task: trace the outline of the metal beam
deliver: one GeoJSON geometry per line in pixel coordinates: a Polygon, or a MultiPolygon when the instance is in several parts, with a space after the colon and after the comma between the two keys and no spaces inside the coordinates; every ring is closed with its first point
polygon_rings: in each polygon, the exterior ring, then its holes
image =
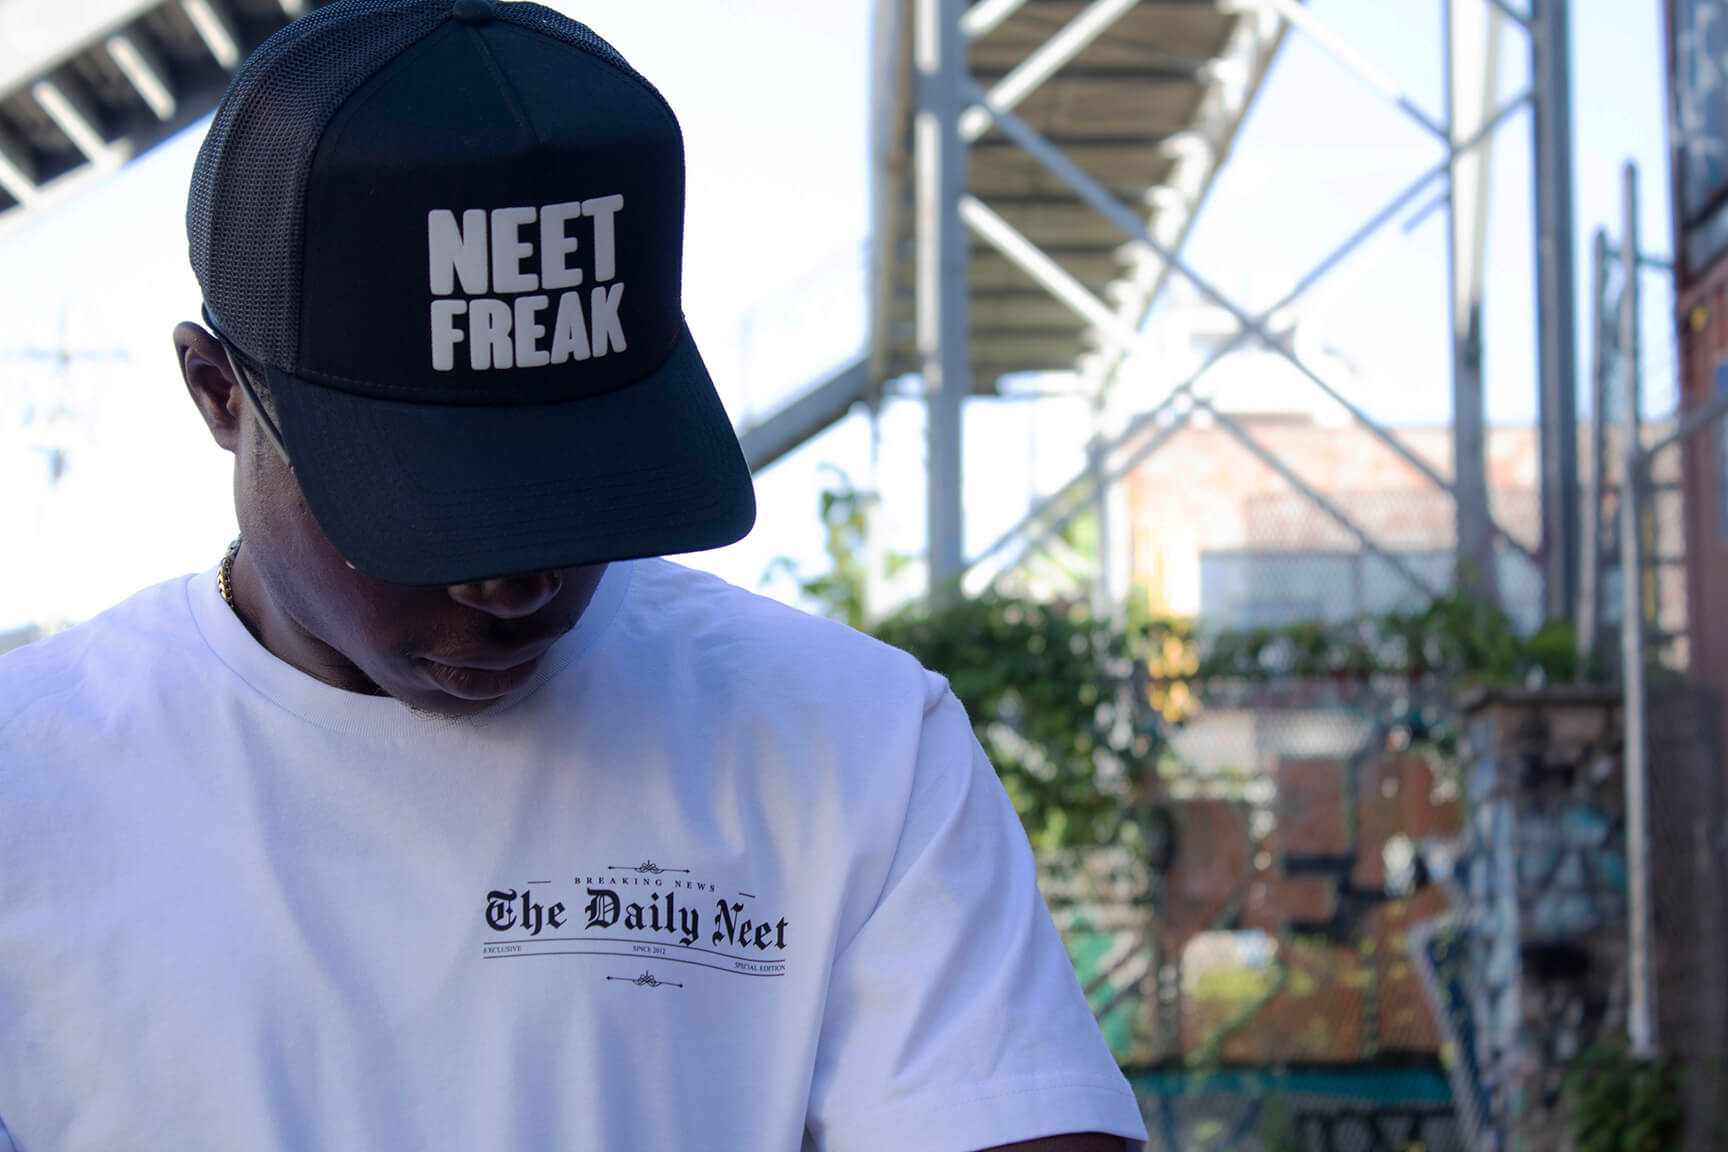
{"type": "Polygon", "coordinates": [[[0,124],[0,186],[19,204],[27,206],[33,203],[39,195],[39,186],[37,182],[37,166],[26,145],[0,124]]]}
{"type": "Polygon", "coordinates": [[[1452,349],[1453,465],[1457,587],[1491,604],[1499,604],[1495,540],[1489,504],[1483,349],[1483,325],[1488,211],[1492,186],[1492,138],[1465,152],[1456,143],[1477,131],[1493,106],[1497,89],[1501,17],[1478,0],[1444,0],[1442,10],[1447,125],[1454,152],[1447,217],[1452,349]],[[1481,55],[1469,49],[1484,44],[1481,55]]]}
{"type": "Polygon", "coordinates": [[[1528,12],[1517,9],[1506,0],[1485,0],[1492,8],[1524,29],[1528,30],[1531,26],[1531,17],[1528,12]]]}
{"type": "Polygon", "coordinates": [[[1535,0],[1531,33],[1532,83],[1536,98],[1533,122],[1539,394],[1541,465],[1540,493],[1545,615],[1551,619],[1572,619],[1575,613],[1578,560],[1577,529],[1576,395],[1572,177],[1568,0],[1535,0]]]}
{"type": "Polygon", "coordinates": [[[908,161],[908,134],[903,131],[896,110],[911,104],[914,90],[913,70],[905,66],[904,5],[897,2],[874,2],[868,136],[870,152],[868,270],[868,350],[870,401],[873,411],[873,445],[880,429],[875,417],[888,377],[892,317],[897,299],[895,268],[903,205],[899,181],[908,161]]]}
{"type": "Polygon", "coordinates": [[[1096,180],[1071,162],[1014,113],[990,107],[984,95],[972,86],[976,101],[988,108],[997,125],[1055,176],[1069,185],[1082,200],[1091,205],[1130,239],[1144,245],[1186,277],[1200,292],[1233,316],[1240,325],[1289,362],[1398,457],[1440,489],[1451,492],[1451,485],[1424,459],[1353,404],[1266,330],[1264,323],[1248,314],[1179,256],[1154,239],[1136,215],[1107,192],[1096,180]]]}
{"type": "Polygon", "coordinates": [[[976,39],[988,34],[1010,17],[1023,6],[1026,0],[980,0],[969,8],[961,18],[961,31],[969,39],[976,39]]]}
{"type": "Polygon", "coordinates": [[[976,197],[967,194],[960,203],[960,215],[968,227],[1024,272],[1056,299],[1109,338],[1128,345],[1140,343],[1137,334],[1127,329],[1112,310],[1016,229],[976,197]]]}
{"type": "Polygon", "coordinates": [[[101,131],[99,118],[89,104],[80,95],[67,89],[54,80],[45,78],[37,81],[31,87],[32,98],[86,158],[93,161],[102,160],[106,155],[110,146],[101,131]]]}
{"type": "MultiPolygon", "coordinates": [[[[1416,177],[1354,232],[1317,263],[1281,299],[1263,311],[1258,318],[1262,325],[1275,315],[1297,304],[1348,256],[1418,200],[1430,185],[1447,173],[1450,155],[1416,177]]],[[[1239,326],[1236,332],[1210,351],[1198,368],[1154,406],[1134,417],[1126,427],[1103,446],[1106,454],[1114,452],[1152,428],[1181,399],[1188,396],[1207,372],[1250,337],[1250,329],[1239,326]]],[[[1089,467],[1031,509],[1021,521],[966,563],[968,570],[990,558],[1021,534],[1034,531],[1066,498],[1087,492],[1092,473],[1089,467]]],[[[1488,122],[1459,145],[1459,150],[1472,149],[1530,101],[1528,91],[1503,105],[1488,122]]],[[[1127,463],[1108,472],[1109,482],[1117,481],[1180,427],[1187,417],[1183,412],[1174,425],[1158,430],[1149,448],[1138,448],[1127,463]]],[[[1535,558],[1522,543],[1497,527],[1500,538],[1534,564],[1535,558]]],[[[1055,523],[1060,527],[1079,512],[1078,506],[1055,523]]]]}
{"type": "Polygon", "coordinates": [[[915,128],[917,215],[917,333],[928,407],[927,435],[928,459],[927,559],[930,597],[935,601],[958,595],[964,557],[962,490],[962,403],[971,386],[967,310],[969,243],[959,207],[966,188],[966,146],[958,128],[967,86],[967,49],[961,26],[966,0],[917,0],[916,56],[919,79],[919,105],[915,128]]]}
{"type": "Polygon", "coordinates": [[[1657,453],[1728,416],[1728,395],[1718,395],[1702,406],[1686,412],[1673,429],[1655,439],[1643,448],[1643,465],[1649,467],[1657,453]]]}
{"type": "MultiPolygon", "coordinates": [[[[1163,147],[1174,163],[1166,183],[1183,195],[1179,204],[1161,206],[1152,225],[1155,235],[1174,251],[1182,251],[1198,210],[1230,148],[1247,108],[1284,33],[1284,24],[1271,9],[1255,4],[1238,10],[1238,23],[1223,52],[1208,70],[1206,87],[1191,130],[1172,134],[1163,147]]],[[[1161,261],[1144,261],[1123,287],[1118,313],[1137,331],[1145,326],[1168,278],[1169,268],[1161,261]]],[[[1119,350],[1111,350],[1091,364],[1100,395],[1108,402],[1129,359],[1119,350]]],[[[1052,135],[1049,140],[1059,148],[1062,144],[1052,135]]]]}
{"type": "Polygon", "coordinates": [[[226,71],[233,71],[241,56],[239,39],[231,21],[215,0],[181,0],[181,7],[217,63],[226,71]]]}
{"type": "Polygon", "coordinates": [[[1620,511],[1620,554],[1622,594],[1622,667],[1624,691],[1624,775],[1628,869],[1629,973],[1628,1038],[1633,1056],[1644,1061],[1656,1054],[1654,972],[1651,953],[1652,939],[1646,725],[1646,628],[1641,534],[1644,493],[1640,415],[1637,173],[1634,164],[1624,168],[1622,283],[1619,318],[1619,405],[1624,422],[1622,450],[1623,484],[1620,511]]]}
{"type": "Polygon", "coordinates": [[[1586,660],[1594,656],[1602,637],[1606,620],[1603,576],[1605,568],[1606,545],[1603,520],[1606,467],[1606,419],[1610,409],[1609,384],[1618,366],[1608,362],[1607,317],[1604,312],[1608,280],[1608,241],[1604,230],[1598,228],[1593,236],[1592,257],[1590,404],[1589,434],[1591,445],[1585,483],[1581,549],[1583,565],[1580,575],[1577,614],[1577,649],[1586,660]]]}
{"type": "MultiPolygon", "coordinates": [[[[1189,413],[1183,413],[1169,425],[1149,436],[1121,463],[1105,469],[1101,477],[1093,471],[1089,458],[1088,466],[1055,493],[1039,501],[1016,527],[1001,535],[968,563],[968,571],[987,560],[1024,535],[1026,543],[1018,558],[998,572],[992,582],[999,582],[1003,575],[1034,555],[1088,507],[1088,498],[1095,483],[1115,484],[1131,473],[1140,463],[1158,450],[1185,426],[1189,413]],[[1065,503],[1071,505],[1058,514],[1052,514],[1065,503]]],[[[1098,457],[1101,461],[1110,451],[1122,443],[1121,436],[1102,447],[1098,457]]]]}
{"type": "MultiPolygon", "coordinates": [[[[991,87],[988,94],[990,102],[997,108],[1012,109],[1090,45],[1128,11],[1137,6],[1140,0],[1094,0],[1086,8],[998,82],[991,87]]],[[[990,115],[980,108],[974,107],[966,110],[960,121],[960,132],[967,142],[975,140],[990,128],[990,115]]]]}
{"type": "MultiPolygon", "coordinates": [[[[978,565],[1030,530],[1031,534],[1021,558],[1034,554],[1088,507],[1087,494],[1102,486],[1117,484],[1185,427],[1195,411],[1204,409],[1241,445],[1362,544],[1365,552],[1382,560],[1406,579],[1416,591],[1431,598],[1438,592],[1401,559],[1385,550],[1341,509],[1303,479],[1231,417],[1219,411],[1207,400],[1187,392],[1194,406],[1176,415],[1172,422],[1145,440],[1128,458],[1113,467],[1102,468],[1102,461],[1111,444],[1089,455],[1087,469],[1057,492],[1039,503],[1020,525],[1004,534],[971,561],[969,568],[978,565]],[[1053,519],[1049,514],[1063,502],[1070,505],[1053,519]]],[[[1168,410],[1168,400],[1159,410],[1168,410]]]]}
{"type": "Polygon", "coordinates": [[[104,46],[107,54],[159,120],[169,121],[176,111],[177,103],[167,69],[152,48],[132,36],[122,33],[108,36],[104,46]]]}
{"type": "Polygon", "coordinates": [[[1376,541],[1341,509],[1281,460],[1276,453],[1262,445],[1235,420],[1219,410],[1205,397],[1193,396],[1195,408],[1208,411],[1220,427],[1233,437],[1240,445],[1288,483],[1295,490],[1357,540],[1366,553],[1377,557],[1397,571],[1419,592],[1432,599],[1440,592],[1417,574],[1406,562],[1381,548],[1376,541]]]}
{"type": "Polygon", "coordinates": [[[748,466],[752,472],[761,471],[846,416],[854,405],[866,399],[870,381],[868,360],[860,360],[841,369],[824,382],[804,392],[759,422],[740,431],[739,438],[748,466]]]}
{"type": "Polygon", "coordinates": [[[1447,131],[1401,90],[1396,81],[1365,57],[1297,0],[1264,0],[1291,25],[1307,34],[1332,57],[1390,103],[1403,111],[1431,134],[1442,140],[1447,139],[1447,131]]]}

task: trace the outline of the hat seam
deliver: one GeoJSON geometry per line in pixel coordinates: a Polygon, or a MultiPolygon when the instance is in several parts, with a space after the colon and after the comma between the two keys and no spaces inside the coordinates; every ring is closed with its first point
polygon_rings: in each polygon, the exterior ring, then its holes
{"type": "Polygon", "coordinates": [[[537,147],[545,143],[543,136],[528,114],[526,104],[517,88],[503,72],[482,28],[469,26],[468,30],[476,43],[487,70],[506,97],[512,116],[537,147]]]}

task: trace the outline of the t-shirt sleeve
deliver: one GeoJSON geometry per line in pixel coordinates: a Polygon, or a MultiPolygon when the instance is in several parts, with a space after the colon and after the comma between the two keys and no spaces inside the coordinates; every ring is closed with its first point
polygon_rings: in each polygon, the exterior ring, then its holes
{"type": "Polygon", "coordinates": [[[902,1152],[963,1152],[1063,1133],[1098,1131],[1120,1135],[1136,1146],[1147,1138],[1136,1101],[1101,1037],[1037,887],[1033,858],[1020,823],[955,698],[944,688],[925,716],[912,790],[893,861],[872,914],[836,954],[812,1085],[808,1132],[822,1152],[892,1149],[902,1152]]]}

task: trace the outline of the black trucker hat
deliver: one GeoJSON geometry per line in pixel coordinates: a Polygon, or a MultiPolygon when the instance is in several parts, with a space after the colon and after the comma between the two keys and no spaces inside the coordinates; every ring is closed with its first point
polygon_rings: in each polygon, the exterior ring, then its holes
{"type": "Polygon", "coordinates": [[[584,26],[537,4],[478,0],[339,0],[285,27],[249,56],[226,93],[197,160],[187,212],[191,257],[212,326],[265,376],[277,432],[312,513],[340,555],[359,570],[388,582],[430,585],[722,546],[744,537],[756,515],[750,477],[731,426],[685,324],[680,305],[684,186],[682,134],[666,101],[606,43],[584,26]]]}

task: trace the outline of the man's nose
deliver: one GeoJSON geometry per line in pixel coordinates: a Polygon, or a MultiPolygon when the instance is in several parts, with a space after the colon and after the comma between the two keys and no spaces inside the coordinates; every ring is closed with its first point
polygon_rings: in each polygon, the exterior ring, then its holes
{"type": "Polygon", "coordinates": [[[562,574],[556,571],[546,571],[447,586],[448,595],[456,602],[502,619],[511,619],[529,616],[549,603],[562,589],[562,574]]]}

